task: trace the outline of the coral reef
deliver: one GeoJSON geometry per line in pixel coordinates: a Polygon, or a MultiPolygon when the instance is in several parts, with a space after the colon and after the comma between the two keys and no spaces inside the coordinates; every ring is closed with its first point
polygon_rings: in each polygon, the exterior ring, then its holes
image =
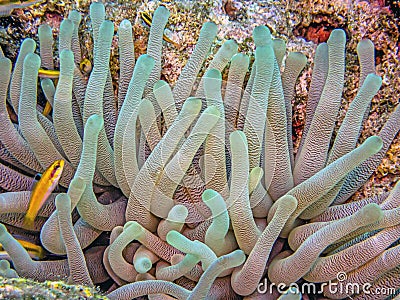
{"type": "Polygon", "coordinates": [[[77,285],[68,285],[61,281],[47,281],[39,283],[29,279],[21,278],[4,279],[0,284],[0,291],[2,299],[41,299],[45,300],[50,299],[66,300],[71,299],[106,299],[108,298],[95,289],[77,285]]]}
{"type": "MultiPolygon", "coordinates": [[[[255,47],[253,63],[245,53],[238,53],[239,46],[234,40],[226,40],[212,56],[208,53],[218,32],[216,23],[192,24],[199,37],[183,70],[170,69],[168,74],[164,73],[162,63],[164,29],[171,14],[165,6],[155,9],[148,39],[133,43],[132,22],[121,19],[118,26],[118,41],[114,36],[114,24],[106,19],[106,8],[100,3],[92,3],[89,8],[93,43],[82,49],[79,36],[81,15],[74,10],[60,23],[57,52],[61,72],[57,84],[48,78],[40,78],[42,94],[54,109],[49,117],[44,116],[42,105],[37,105],[38,71],[40,67],[54,69],[52,32],[48,25],[41,25],[38,31],[40,55],[35,54],[36,42],[28,38],[22,43],[15,65],[1,53],[0,64],[1,122],[1,187],[5,192],[0,195],[0,241],[19,276],[41,281],[64,279],[71,283],[103,286],[109,299],[129,299],[147,295],[151,298],[206,299],[256,299],[263,296],[259,286],[265,282],[269,296],[277,298],[282,291],[277,286],[297,283],[297,297],[313,295],[302,288],[315,282],[327,298],[342,298],[349,294],[362,298],[369,296],[366,290],[334,293],[323,284],[329,282],[369,285],[372,291],[386,289],[383,299],[399,290],[399,183],[389,192],[345,203],[369,178],[387,152],[400,128],[398,93],[392,95],[393,110],[381,129],[372,135],[363,132],[358,146],[362,125],[367,122],[371,101],[389,78],[376,74],[374,44],[370,39],[358,39],[359,80],[351,82],[353,101],[342,103],[346,72],[346,35],[344,30],[332,29],[326,42],[316,47],[311,83],[308,93],[304,130],[293,141],[292,134],[296,135],[296,111],[292,112],[296,80],[307,63],[306,55],[286,49],[285,40],[272,38],[269,26],[252,26],[254,45],[243,48],[247,53],[255,47]],[[38,213],[33,228],[27,228],[23,222],[35,173],[42,172],[56,159],[65,159],[65,165],[59,189],[52,194],[38,213]],[[47,252],[47,258],[32,261],[32,253],[19,244],[16,237],[41,245],[47,252]],[[94,62],[89,76],[80,70],[81,61],[87,57],[94,62]],[[340,105],[345,105],[347,112],[336,125],[340,105]],[[119,67],[114,69],[114,54],[119,51],[119,67]],[[118,72],[118,89],[114,92],[113,79],[118,72]]],[[[226,2],[223,8],[231,19],[244,17],[242,7],[226,2]]],[[[16,274],[5,263],[5,274],[16,274]]]]}

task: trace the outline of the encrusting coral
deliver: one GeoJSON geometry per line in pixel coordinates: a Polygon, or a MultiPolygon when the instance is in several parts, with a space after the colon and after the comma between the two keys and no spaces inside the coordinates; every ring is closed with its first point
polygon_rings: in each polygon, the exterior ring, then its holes
{"type": "MultiPolygon", "coordinates": [[[[294,93],[294,84],[307,60],[302,53],[289,53],[284,61],[285,45],[282,40],[272,38],[267,26],[259,26],[254,29],[255,58],[246,86],[243,81],[249,66],[249,57],[238,52],[236,41],[226,41],[215,55],[202,78],[197,82],[198,74],[217,33],[217,26],[210,22],[203,25],[196,47],[173,88],[160,79],[162,38],[169,13],[162,5],[154,12],[147,52],[135,61],[131,22],[125,20],[119,25],[120,74],[118,96],[115,100],[109,66],[111,42],[114,34],[114,24],[106,19],[102,3],[93,3],[90,8],[94,45],[93,69],[87,83],[79,70],[80,50],[78,32],[80,16],[75,10],[61,23],[59,39],[60,76],[56,88],[52,81],[40,80],[45,96],[53,108],[52,116],[45,117],[36,103],[39,66],[53,67],[49,27],[43,26],[39,29],[40,55],[34,54],[36,43],[30,39],[24,40],[12,74],[10,60],[1,55],[0,62],[1,124],[1,188],[8,191],[0,195],[0,232],[0,242],[8,254],[18,275],[41,281],[62,278],[77,284],[96,285],[108,281],[113,283],[107,292],[110,299],[130,299],[148,294],[150,299],[174,297],[180,299],[255,299],[260,296],[259,285],[265,281],[269,286],[306,281],[320,283],[335,280],[338,273],[346,271],[350,283],[370,283],[373,287],[399,289],[399,183],[390,193],[359,201],[343,204],[372,174],[400,128],[400,107],[396,109],[377,136],[372,136],[356,148],[359,134],[371,100],[380,88],[381,78],[374,74],[374,47],[369,40],[360,41],[358,48],[361,71],[360,87],[333,142],[332,137],[344,82],[346,36],[343,30],[334,30],[328,40],[317,47],[305,129],[299,150],[293,154],[291,99],[294,93]],[[56,159],[65,159],[65,166],[58,192],[54,192],[39,211],[33,229],[34,235],[28,233],[23,223],[34,173],[41,172],[56,159]],[[36,236],[40,233],[40,244],[52,255],[67,255],[67,259],[35,261],[8,231],[38,243],[36,236]],[[18,116],[18,124],[12,123],[6,106],[11,105],[18,116]],[[97,241],[103,232],[112,232],[107,243],[97,241]],[[224,84],[221,74],[230,61],[228,80],[224,84]]],[[[326,289],[325,297],[342,298],[326,289]]],[[[14,274],[3,262],[4,274],[14,274]]],[[[300,293],[301,286],[290,290],[300,293]]]]}

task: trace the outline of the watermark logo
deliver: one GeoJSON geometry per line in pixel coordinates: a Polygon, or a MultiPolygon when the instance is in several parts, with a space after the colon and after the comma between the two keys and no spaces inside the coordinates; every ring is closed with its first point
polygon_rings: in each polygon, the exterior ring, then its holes
{"type": "Polygon", "coordinates": [[[290,293],[295,294],[300,293],[310,295],[322,295],[326,294],[335,295],[342,295],[352,300],[352,295],[362,294],[375,295],[391,295],[396,292],[396,288],[378,287],[373,287],[371,283],[361,283],[351,282],[345,272],[338,272],[334,281],[330,280],[328,282],[318,283],[305,282],[300,284],[294,283],[287,284],[283,283],[269,283],[265,277],[264,281],[260,282],[257,288],[258,293],[263,294],[272,294],[275,289],[277,290],[279,294],[286,294],[290,293]]]}

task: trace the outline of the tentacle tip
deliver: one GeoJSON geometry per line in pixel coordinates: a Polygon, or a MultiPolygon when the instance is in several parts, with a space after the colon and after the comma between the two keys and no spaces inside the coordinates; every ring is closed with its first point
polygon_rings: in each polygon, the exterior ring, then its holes
{"type": "Polygon", "coordinates": [[[202,194],[202,199],[204,202],[208,202],[212,201],[215,197],[218,197],[219,193],[212,189],[206,189],[202,194]]]}
{"type": "Polygon", "coordinates": [[[207,22],[203,24],[201,31],[209,32],[210,34],[215,35],[217,34],[218,26],[213,22],[207,22]]]}
{"type": "Polygon", "coordinates": [[[143,230],[143,226],[137,222],[135,221],[129,221],[127,222],[126,222],[124,226],[123,225],[124,230],[129,230],[133,232],[138,233],[142,231],[143,230]]]}
{"type": "Polygon", "coordinates": [[[11,60],[6,57],[0,57],[0,64],[1,70],[7,70],[9,74],[11,72],[12,64],[11,60]]]}
{"type": "Polygon", "coordinates": [[[132,26],[131,22],[127,19],[123,19],[120,24],[119,27],[119,28],[124,29],[130,29],[132,26]]]}
{"type": "Polygon", "coordinates": [[[340,43],[344,44],[346,41],[346,34],[344,30],[340,29],[334,29],[331,33],[328,39],[327,44],[330,45],[334,45],[340,43]]]}
{"type": "Polygon", "coordinates": [[[271,33],[268,27],[263,25],[262,25],[254,28],[253,33],[253,39],[256,46],[256,47],[263,46],[264,46],[271,41],[271,33]]]}
{"type": "Polygon", "coordinates": [[[173,245],[178,243],[182,236],[182,234],[181,234],[175,230],[172,230],[167,233],[166,238],[167,243],[168,243],[173,246],[173,245]]]}
{"type": "Polygon", "coordinates": [[[72,33],[73,29],[73,21],[69,19],[65,19],[61,22],[60,27],[60,31],[66,31],[70,33],[72,33]]]}
{"type": "Polygon", "coordinates": [[[250,60],[249,56],[245,54],[241,53],[237,53],[232,57],[231,62],[233,63],[235,62],[243,64],[247,66],[248,67],[250,60]]]}
{"type": "Polygon", "coordinates": [[[36,42],[31,38],[26,38],[22,43],[21,48],[24,47],[28,47],[33,48],[32,53],[35,50],[36,46],[36,42]]]}
{"type": "Polygon", "coordinates": [[[234,53],[237,52],[238,48],[238,44],[235,40],[231,39],[230,39],[226,41],[225,41],[223,45],[223,47],[226,47],[229,51],[234,53]]]}
{"type": "Polygon", "coordinates": [[[76,10],[72,10],[72,12],[71,10],[68,16],[69,19],[75,22],[76,20],[79,23],[80,22],[82,17],[80,13],[76,10]]]}
{"type": "Polygon", "coordinates": [[[258,166],[254,167],[250,172],[250,177],[260,178],[261,177],[264,175],[264,172],[262,168],[258,166]]]}
{"type": "Polygon", "coordinates": [[[293,211],[297,208],[298,202],[296,198],[294,196],[290,195],[285,195],[280,198],[281,199],[283,199],[280,201],[285,201],[286,204],[291,208],[292,208],[293,211]]]}
{"type": "Polygon", "coordinates": [[[371,74],[368,74],[365,80],[365,81],[367,84],[371,84],[377,87],[375,88],[378,89],[379,89],[382,84],[382,77],[374,73],[369,73],[371,74]]]}
{"type": "Polygon", "coordinates": [[[51,26],[50,26],[46,23],[44,23],[39,26],[38,31],[39,36],[46,35],[52,35],[52,30],[51,26]]]}
{"type": "Polygon", "coordinates": [[[182,109],[182,110],[186,110],[190,112],[191,113],[198,113],[201,109],[202,103],[201,99],[194,97],[189,97],[184,103],[182,109]]]}
{"type": "Polygon", "coordinates": [[[204,74],[205,79],[212,79],[221,81],[222,80],[222,76],[220,71],[217,69],[213,68],[209,70],[208,70],[205,75],[204,74]]]}
{"type": "Polygon", "coordinates": [[[243,250],[238,249],[229,254],[232,258],[233,262],[232,263],[234,267],[240,266],[241,265],[245,262],[246,258],[246,256],[243,250]]]}
{"type": "Polygon", "coordinates": [[[157,90],[165,87],[168,86],[168,83],[163,80],[160,80],[158,81],[154,84],[153,91],[156,91],[157,90]]]}
{"type": "Polygon", "coordinates": [[[180,221],[181,219],[185,220],[188,215],[188,210],[186,206],[181,204],[176,204],[178,205],[173,206],[168,215],[168,219],[173,222],[176,217],[178,217],[180,221]],[[169,216],[172,215],[174,216],[169,216]]]}
{"type": "Polygon", "coordinates": [[[218,108],[212,105],[208,107],[207,108],[204,112],[206,114],[211,115],[218,118],[220,117],[220,112],[218,108]]]}
{"type": "Polygon", "coordinates": [[[36,71],[40,68],[41,62],[40,56],[34,53],[31,53],[27,54],[24,60],[24,69],[28,67],[29,68],[34,68],[36,71]]]}
{"type": "Polygon", "coordinates": [[[375,154],[381,150],[383,146],[383,141],[381,137],[377,136],[372,136],[368,138],[367,139],[365,142],[367,144],[368,148],[371,152],[373,154],[375,154]]]}
{"type": "Polygon", "coordinates": [[[85,180],[81,177],[78,176],[73,178],[70,183],[69,189],[73,188],[74,189],[80,190],[84,190],[86,186],[85,180]]]}
{"type": "Polygon", "coordinates": [[[60,54],[61,65],[67,63],[65,64],[71,65],[73,63],[74,59],[74,55],[72,51],[68,49],[64,49],[60,54]]]}
{"type": "Polygon", "coordinates": [[[230,143],[233,144],[240,141],[245,142],[247,145],[247,140],[246,136],[243,131],[239,130],[235,130],[237,131],[233,131],[230,135],[230,143]]]}
{"type": "Polygon", "coordinates": [[[140,55],[136,63],[135,69],[136,71],[136,66],[139,66],[146,69],[146,72],[147,70],[149,74],[153,68],[155,64],[155,60],[151,56],[147,54],[140,55]]]}
{"type": "Polygon", "coordinates": [[[103,3],[99,2],[92,2],[90,6],[90,10],[92,13],[92,10],[103,10],[105,14],[105,7],[103,3]]]}
{"type": "Polygon", "coordinates": [[[154,18],[158,17],[162,17],[168,19],[168,18],[170,14],[170,10],[169,12],[168,8],[163,5],[160,5],[156,10],[154,14],[154,18]]]}
{"type": "Polygon", "coordinates": [[[372,223],[373,223],[379,220],[383,217],[383,212],[381,208],[375,203],[371,203],[362,208],[360,212],[366,217],[366,219],[372,223]]]}
{"type": "Polygon", "coordinates": [[[152,262],[150,259],[146,257],[144,257],[137,259],[134,263],[134,267],[138,273],[143,274],[148,272],[152,267],[152,262]]]}
{"type": "Polygon", "coordinates": [[[367,49],[372,49],[370,50],[374,49],[374,45],[372,41],[369,39],[362,39],[362,40],[358,42],[357,47],[357,51],[361,51],[367,49]]]}
{"type": "Polygon", "coordinates": [[[108,20],[104,20],[101,25],[100,28],[100,33],[98,34],[103,34],[108,36],[113,35],[114,31],[114,25],[112,21],[108,20]]]}
{"type": "Polygon", "coordinates": [[[86,126],[94,127],[98,129],[99,129],[104,126],[104,121],[103,117],[100,116],[96,114],[93,114],[87,119],[86,126]]]}

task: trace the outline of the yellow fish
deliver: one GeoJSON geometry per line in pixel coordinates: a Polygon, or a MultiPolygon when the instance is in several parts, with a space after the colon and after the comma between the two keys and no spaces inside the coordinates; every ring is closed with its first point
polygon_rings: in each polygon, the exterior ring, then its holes
{"type": "MultiPolygon", "coordinates": [[[[42,259],[46,256],[45,251],[42,246],[37,245],[27,241],[19,239],[16,240],[27,250],[27,251],[31,257],[38,260],[42,259]]],[[[0,251],[3,251],[2,245],[0,243],[0,251]]]]}
{"type": "MultiPolygon", "coordinates": [[[[146,12],[141,12],[141,17],[145,23],[149,26],[151,26],[152,22],[152,18],[150,14],[146,12]]],[[[166,42],[171,43],[174,47],[179,48],[179,44],[172,40],[164,34],[163,33],[163,38],[166,42]]]]}
{"type": "Polygon", "coordinates": [[[55,79],[59,78],[60,72],[59,70],[53,70],[39,69],[38,72],[38,76],[41,78],[46,78],[55,79]]]}
{"type": "Polygon", "coordinates": [[[29,205],[27,212],[24,219],[24,226],[28,228],[32,228],[35,219],[37,215],[39,210],[43,205],[46,200],[57,185],[62,173],[64,165],[64,160],[57,160],[43,173],[39,181],[35,185],[31,194],[29,205]]]}
{"type": "Polygon", "coordinates": [[[45,2],[42,0],[23,0],[19,1],[15,0],[0,0],[0,17],[4,17],[10,15],[14,9],[27,7],[38,3],[45,2]]]}
{"type": "Polygon", "coordinates": [[[46,116],[51,112],[52,108],[51,104],[49,103],[51,102],[46,101],[46,103],[43,111],[43,115],[46,116]]]}
{"type": "Polygon", "coordinates": [[[86,75],[90,74],[90,73],[92,70],[92,64],[89,59],[85,58],[80,62],[80,70],[83,71],[86,75]]]}
{"type": "MultiPolygon", "coordinates": [[[[38,74],[39,78],[45,78],[54,79],[54,84],[57,85],[60,72],[59,70],[52,70],[42,69],[42,68],[38,70],[38,74]]],[[[43,111],[43,115],[46,116],[51,112],[52,108],[51,104],[47,101],[45,107],[43,111]]]]}

